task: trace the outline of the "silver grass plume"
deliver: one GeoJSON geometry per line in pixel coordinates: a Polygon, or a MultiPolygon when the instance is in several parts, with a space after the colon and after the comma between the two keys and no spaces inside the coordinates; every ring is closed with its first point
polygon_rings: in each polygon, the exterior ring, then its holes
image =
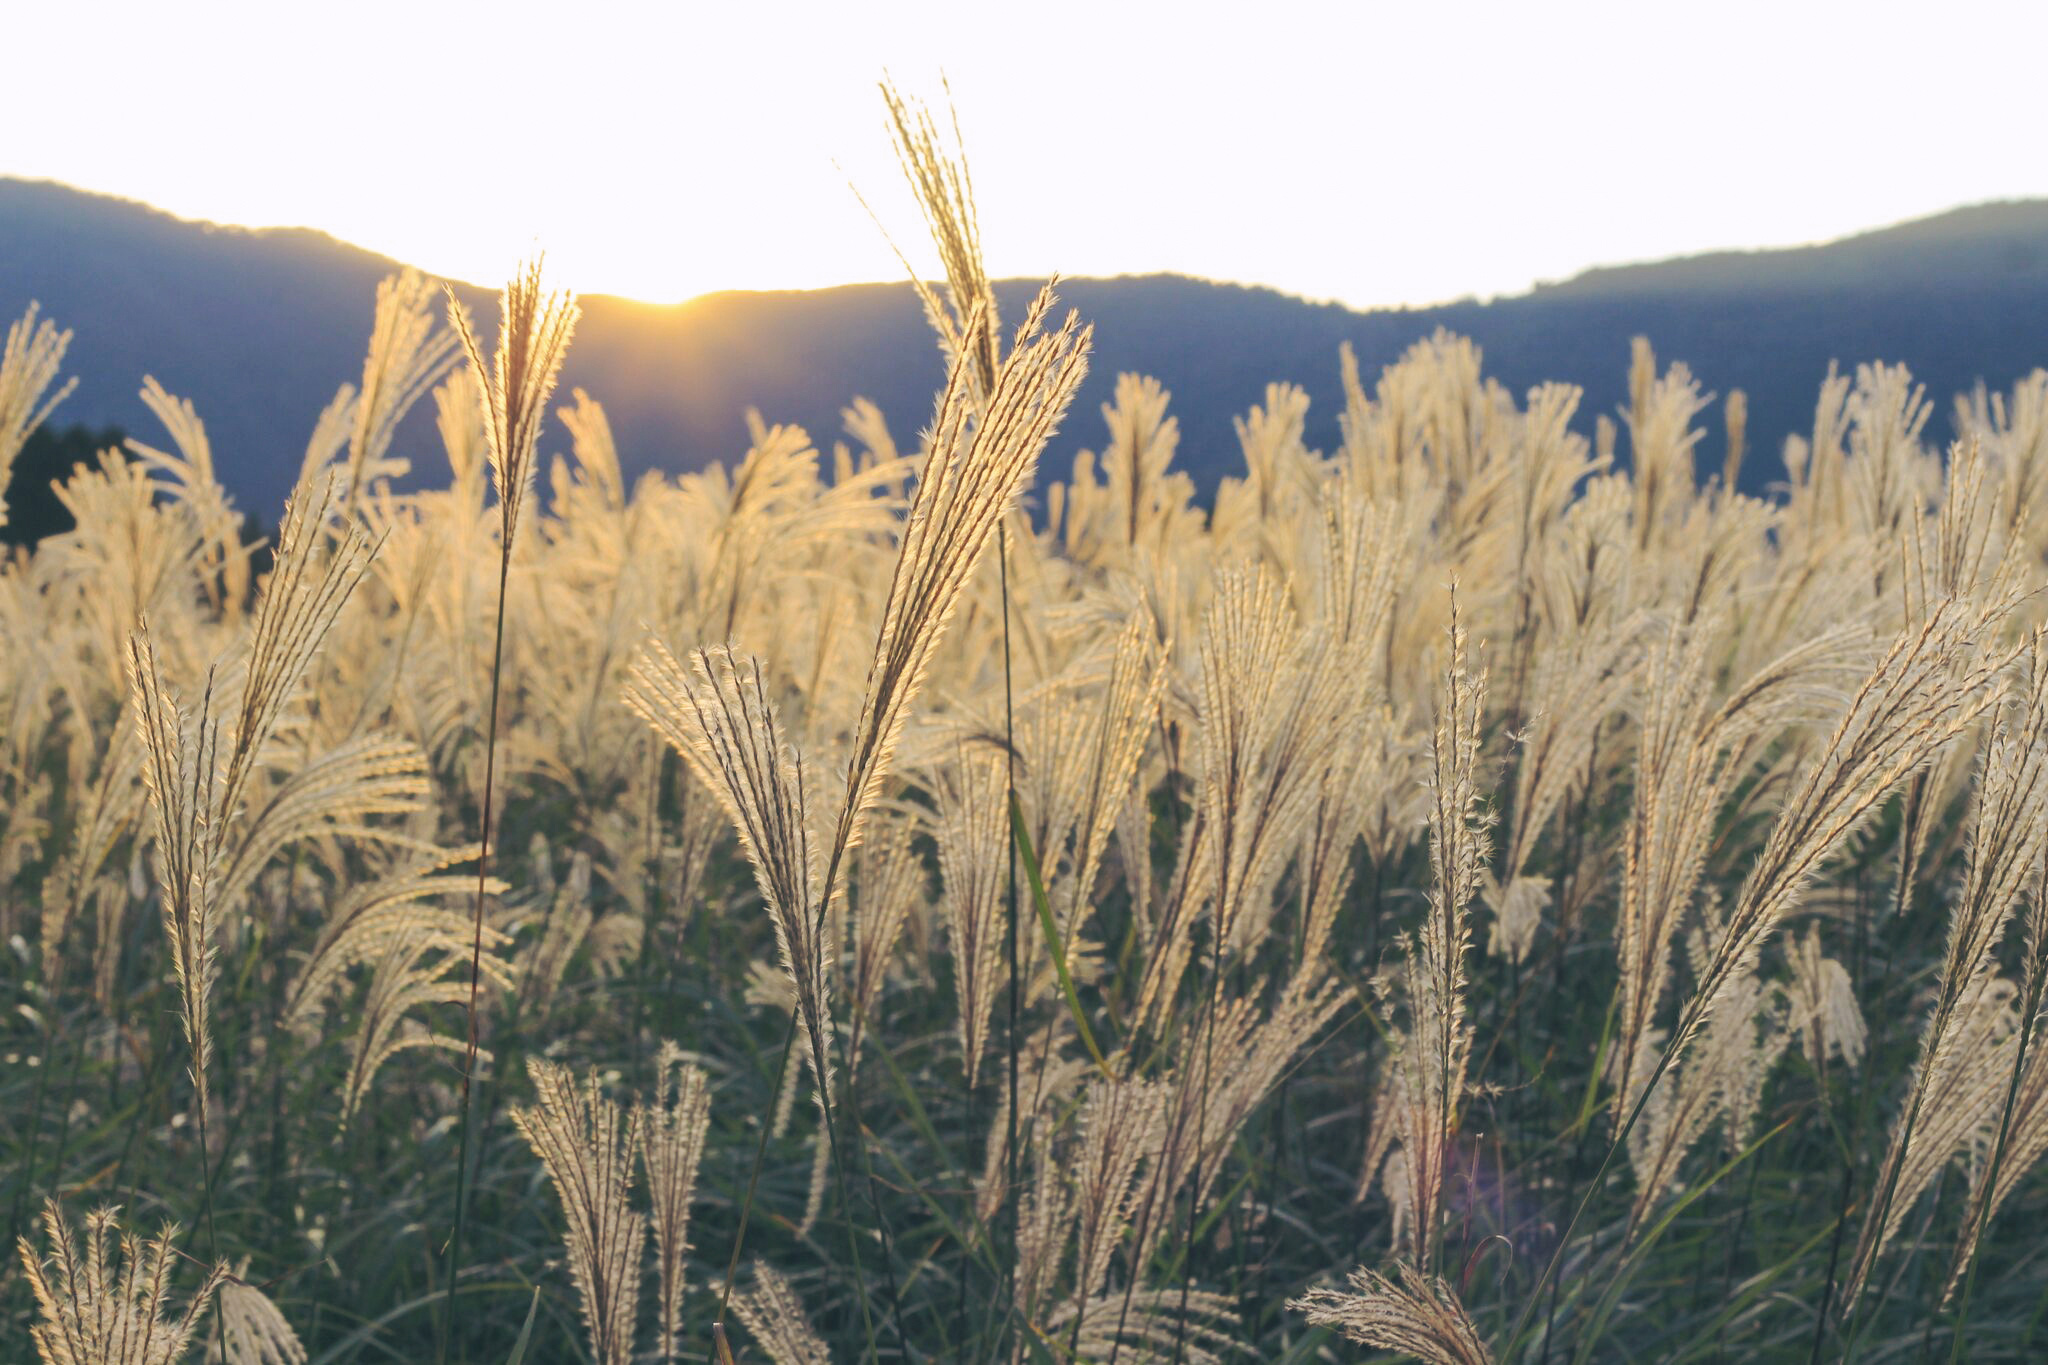
{"type": "Polygon", "coordinates": [[[906,98],[887,79],[880,84],[901,169],[913,189],[948,281],[949,310],[905,259],[904,263],[950,365],[968,361],[976,383],[986,392],[994,387],[1000,339],[995,293],[983,261],[971,177],[960,149],[957,113],[953,125],[954,145],[949,152],[927,107],[906,98]]]}
{"type": "Polygon", "coordinates": [[[1299,861],[1303,926],[1296,980],[1306,985],[1330,970],[1324,951],[1351,883],[1352,851],[1367,821],[1360,786],[1390,784],[1392,776],[1377,761],[1385,751],[1371,741],[1379,711],[1372,695],[1358,695],[1357,679],[1371,675],[1374,659],[1384,648],[1393,596],[1392,585],[1396,557],[1409,547],[1396,508],[1368,504],[1338,483],[1322,499],[1323,562],[1319,627],[1331,635],[1335,649],[1323,665],[1346,679],[1337,717],[1343,725],[1327,738],[1318,763],[1318,787],[1299,861]]]}
{"type": "Polygon", "coordinates": [[[785,738],[759,660],[722,645],[694,650],[687,669],[657,641],[651,642],[629,678],[626,699],[690,764],[699,781],[717,795],[739,834],[773,925],[782,966],[794,989],[796,1007],[825,1106],[831,1103],[829,982],[822,885],[812,840],[811,815],[803,761],[785,738]]]}
{"type": "Polygon", "coordinates": [[[1969,1268],[1983,1234],[2007,1198],[2016,1191],[2048,1151],[2048,1048],[2042,1047],[2039,1033],[2041,1022],[2037,1006],[2033,1036],[2025,1054],[2000,1067],[1994,1106],[1988,1106],[1986,1127],[1979,1140],[1984,1144],[1971,1164],[1969,1192],[1961,1231],[1944,1291],[1944,1304],[1952,1297],[1969,1268]],[[2010,1075],[2015,1067],[2022,1068],[2016,1078],[2010,1075]],[[2001,1151],[1999,1129],[2004,1129],[2001,1151]]]}
{"type": "Polygon", "coordinates": [[[89,1213],[82,1246],[56,1202],[47,1201],[42,1216],[51,1251],[47,1260],[24,1238],[17,1246],[37,1308],[38,1321],[29,1330],[42,1365],[173,1365],[182,1358],[226,1273],[225,1266],[214,1265],[180,1312],[171,1301],[171,1277],[178,1260],[176,1226],[167,1226],[149,1242],[120,1228],[114,1207],[89,1213]]]}
{"type": "Polygon", "coordinates": [[[1654,1019],[1670,982],[1673,947],[1704,870],[1707,847],[1723,798],[1721,735],[1711,726],[1710,670],[1720,640],[1716,624],[1702,622],[1689,629],[1673,625],[1646,652],[1643,680],[1643,710],[1638,718],[1633,799],[1624,842],[1621,896],[1615,931],[1620,970],[1614,1061],[1617,1121],[1624,1115],[1649,1071],[1654,1019]]]}
{"type": "Polygon", "coordinates": [[[1716,706],[1711,678],[1726,638],[1727,617],[1707,613],[1686,624],[1672,622],[1646,646],[1641,668],[1641,712],[1637,719],[1634,794],[1623,844],[1621,896],[1615,931],[1621,974],[1615,1048],[1610,1067],[1616,1086],[1613,1113],[1621,1124],[1654,1067],[1655,1020],[1671,980],[1673,951],[1684,919],[1693,910],[1710,842],[1729,790],[1748,773],[1762,747],[1781,729],[1836,701],[1828,681],[1867,640],[1859,626],[1840,627],[1811,636],[1764,665],[1716,706]]]}
{"type": "MultiPolygon", "coordinates": [[[[1640,1232],[1645,1217],[1677,1183],[1683,1158],[1720,1122],[1730,1149],[1740,1151],[1752,1126],[1763,1086],[1790,1039],[1784,1006],[1771,1004],[1773,992],[1751,972],[1733,979],[1693,1048],[1649,1096],[1640,1121],[1629,1131],[1628,1152],[1638,1185],[1629,1217],[1625,1239],[1640,1232]]],[[[1695,943],[1695,958],[1706,955],[1708,934],[1695,943]]]]}
{"type": "Polygon", "coordinates": [[[743,1323],[775,1365],[831,1365],[830,1352],[810,1324],[797,1295],[784,1278],[764,1262],[753,1263],[753,1287],[733,1295],[732,1305],[743,1323]]]}
{"type": "Polygon", "coordinates": [[[2017,581],[2024,575],[2023,541],[1998,523],[1994,492],[1986,486],[1988,472],[1981,442],[1974,438],[1951,447],[1936,516],[1918,518],[1904,539],[1906,552],[1905,595],[1910,619],[1922,619],[1941,596],[1960,596],[1987,602],[2001,601],[2020,589],[2017,581]]]}
{"type": "Polygon", "coordinates": [[[1007,918],[1003,895],[1004,857],[1010,836],[1003,754],[986,746],[961,745],[952,764],[937,774],[934,785],[938,806],[935,833],[942,884],[942,905],[951,942],[963,1066],[969,1087],[976,1085],[998,983],[1007,918]]]}
{"type": "Polygon", "coordinates": [[[161,682],[156,651],[145,626],[130,642],[131,681],[138,727],[148,759],[142,770],[156,824],[156,861],[167,931],[181,994],[181,1017],[192,1060],[191,1070],[201,1112],[205,1111],[211,1042],[208,1002],[215,962],[209,848],[215,759],[219,740],[219,720],[207,714],[213,696],[209,685],[197,726],[187,725],[185,713],[172,701],[161,682]]]}
{"type": "MultiPolygon", "coordinates": [[[[1980,995],[1947,1029],[1946,1045],[1914,1068],[1913,1085],[1919,1108],[1905,1143],[1905,1111],[1894,1124],[1893,1147],[1888,1151],[1845,1285],[1842,1311],[1846,1316],[1869,1285],[1880,1257],[1900,1231],[1913,1208],[1959,1155],[1985,1156],[2011,1076],[2019,1021],[2012,984],[1995,976],[1986,981],[1980,995]]],[[[1972,1206],[1980,1195],[1981,1174],[1972,1183],[1972,1206]]]]}
{"type": "Polygon", "coordinates": [[[1192,1185],[1194,1205],[1206,1207],[1225,1161],[1248,1121],[1290,1070],[1296,1057],[1354,997],[1350,986],[1329,980],[1310,987],[1297,977],[1284,987],[1266,1018],[1260,1020],[1253,998],[1219,998],[1205,1025],[1184,1035],[1168,1101],[1160,1153],[1144,1172],[1138,1198],[1136,1263],[1144,1264],[1165,1238],[1170,1220],[1165,1214],[1192,1185]]]}
{"type": "Polygon", "coordinates": [[[45,980],[55,981],[61,968],[68,926],[97,892],[102,870],[118,844],[136,824],[146,797],[139,781],[144,756],[136,725],[122,716],[108,740],[98,770],[61,859],[43,881],[41,943],[45,980]]]}
{"type": "Polygon", "coordinates": [[[413,742],[389,734],[372,734],[350,739],[310,759],[267,792],[263,800],[246,812],[222,858],[218,874],[218,892],[222,905],[232,904],[247,892],[266,865],[287,846],[320,836],[345,836],[360,845],[381,844],[413,853],[418,845],[397,827],[371,824],[367,816],[409,816],[427,810],[432,793],[427,756],[413,742]]]}
{"type": "Polygon", "coordinates": [[[1072,1162],[1078,1217],[1073,1331],[1079,1332],[1085,1322],[1091,1297],[1104,1290],[1114,1256],[1130,1226],[1136,1198],[1135,1182],[1140,1165],[1157,1157],[1163,1139],[1169,1083],[1128,1080],[1091,1082],[1081,1112],[1081,1149],[1072,1162]]]}
{"type": "MultiPolygon", "coordinates": [[[[940,398],[894,572],[853,738],[845,802],[834,841],[834,861],[858,842],[861,819],[886,782],[912,699],[920,692],[945,630],[1003,516],[1013,507],[1040,453],[1057,427],[1085,373],[1093,334],[1072,312],[1056,332],[1043,331],[1055,297],[1049,283],[1033,301],[984,401],[970,396],[968,361],[956,361],[940,398]]],[[[982,315],[978,305],[969,315],[975,326],[982,315]]]]}
{"type": "Polygon", "coordinates": [[[607,414],[599,403],[579,387],[572,390],[573,404],[557,408],[557,416],[570,432],[577,464],[583,477],[592,483],[606,506],[614,510],[622,509],[626,503],[626,492],[615,441],[607,414]]]}
{"type": "Polygon", "coordinates": [[[241,692],[217,806],[221,818],[212,825],[216,854],[223,846],[226,822],[240,811],[243,792],[263,749],[283,719],[325,637],[363,577],[377,548],[357,525],[347,522],[328,544],[326,519],[333,507],[333,486],[323,479],[296,491],[286,508],[278,534],[275,565],[256,611],[241,692]]]}
{"type": "Polygon", "coordinates": [[[537,438],[581,309],[571,294],[543,290],[541,260],[535,259],[502,288],[500,295],[500,330],[492,362],[487,366],[465,310],[445,285],[449,314],[477,382],[487,441],[488,463],[499,499],[503,554],[509,556],[535,472],[537,438]]]}
{"type": "Polygon", "coordinates": [[[6,492],[15,460],[31,435],[76,385],[76,379],[68,381],[44,401],[43,395],[56,378],[73,333],[59,330],[48,319],[38,323],[38,304],[31,301],[21,319],[10,325],[0,360],[0,527],[7,524],[6,492]]]}
{"type": "Polygon", "coordinates": [[[1867,1217],[1846,1282],[1844,1306],[1854,1305],[1877,1259],[1922,1190],[1954,1151],[1953,1134],[1946,1126],[1959,1110],[1957,1086],[1972,1085],[1982,1065],[2006,1073],[1963,1041],[1986,1023],[1976,1017],[1998,1014],[2002,984],[1996,980],[1996,948],[2031,887],[2048,843],[2048,634],[2033,632],[2021,699],[1999,715],[1981,757],[1963,886],[1951,912],[1938,995],[1923,1031],[1911,1088],[1894,1126],[1871,1214],[1867,1217]],[[1937,1102],[1937,1090],[1950,1092],[1937,1102]]]}
{"type": "Polygon", "coordinates": [[[396,428],[415,402],[437,384],[456,361],[457,336],[451,331],[438,331],[432,303],[433,286],[424,276],[409,268],[384,279],[378,286],[372,331],[364,363],[361,387],[354,405],[345,476],[344,510],[354,510],[365,487],[375,479],[405,474],[409,463],[387,457],[396,428]]]}
{"type": "Polygon", "coordinates": [[[1322,775],[1314,753],[1330,740],[1330,720],[1340,672],[1315,655],[1322,645],[1304,640],[1284,582],[1275,581],[1261,565],[1249,572],[1233,569],[1220,573],[1204,626],[1200,657],[1202,722],[1196,736],[1202,769],[1196,798],[1201,819],[1214,848],[1210,865],[1214,929],[1226,953],[1242,952],[1261,937],[1270,917],[1270,885],[1303,833],[1322,775]]]}
{"type": "Polygon", "coordinates": [[[1011,1298],[1016,1309],[1028,1319],[1037,1317],[1051,1296],[1077,1210],[1075,1200],[1055,1168],[1051,1142],[1039,1142],[1030,1151],[1035,1170],[1020,1194],[1014,1232],[1014,1285],[1011,1298]]]}
{"type": "MultiPolygon", "coordinates": [[[[1019,1054],[1040,1059],[1036,1084],[1019,1096],[1023,1122],[1049,1121],[1048,1112],[1076,1093],[1085,1079],[1100,1074],[1089,1059],[1061,1055],[1056,1045],[1060,1030],[1049,1022],[1020,1044],[1019,1054]]],[[[1010,1194],[1008,1162],[1008,1095],[998,1087],[993,1118],[987,1130],[982,1173],[975,1182],[976,1216],[984,1223],[991,1223],[1010,1194]]],[[[1020,1178],[1019,1187],[1027,1183],[1020,1178]]]]}
{"type": "Polygon", "coordinates": [[[1063,810],[1058,837],[1039,840],[1051,858],[1067,843],[1066,830],[1072,830],[1072,847],[1059,870],[1047,867],[1060,903],[1056,912],[1070,972],[1075,968],[1083,937],[1080,930],[1095,901],[1097,880],[1120,818],[1134,796],[1133,785],[1149,741],[1151,725],[1166,683],[1167,660],[1157,644],[1150,613],[1141,606],[1116,636],[1108,680],[1097,712],[1084,720],[1065,708],[1034,707],[1040,730],[1064,728],[1075,749],[1071,763],[1032,762],[1041,789],[1049,782],[1058,790],[1040,793],[1033,803],[1040,811],[1063,810]]]}
{"type": "Polygon", "coordinates": [[[1413,1207],[1410,1218],[1420,1267],[1426,1271],[1436,1260],[1443,1185],[1465,1091],[1473,1029],[1466,1013],[1465,960],[1471,940],[1469,909],[1482,884],[1488,860],[1487,815],[1478,779],[1486,679],[1469,668],[1465,626],[1459,621],[1454,594],[1449,632],[1449,652],[1437,701],[1427,785],[1430,802],[1428,820],[1432,883],[1422,929],[1410,941],[1398,982],[1408,1015],[1388,1065],[1398,1073],[1399,1112],[1395,1120],[1408,1163],[1413,1207]]]}
{"type": "Polygon", "coordinates": [[[1331,1328],[1355,1343],[1408,1354],[1430,1365],[1490,1365],[1493,1359],[1452,1286],[1442,1279],[1430,1276],[1403,1262],[1396,1267],[1397,1280],[1363,1267],[1349,1275],[1350,1292],[1320,1287],[1289,1303],[1289,1309],[1304,1313],[1311,1324],[1331,1328]]]}
{"type": "Polygon", "coordinates": [[[600,1365],[628,1365],[632,1358],[642,1260],[647,1231],[646,1217],[631,1208],[634,1158],[640,1142],[639,1114],[604,1097],[593,1073],[580,1088],[567,1068],[541,1059],[529,1059],[528,1070],[536,1090],[536,1105],[512,1110],[512,1119],[542,1162],[562,1202],[566,1221],[565,1244],[594,1360],[600,1365]]]}
{"type": "MultiPolygon", "coordinates": [[[[449,972],[461,965],[461,958],[411,924],[393,935],[371,973],[371,985],[362,1000],[362,1016],[356,1025],[354,1051],[342,1092],[342,1128],[346,1128],[371,1091],[371,1085],[386,1061],[411,1048],[437,1048],[446,1052],[463,1051],[463,1040],[432,1031],[411,1015],[424,1012],[431,1005],[468,1005],[469,981],[449,979],[449,972]]],[[[485,973],[504,986],[510,982],[494,956],[486,956],[485,973]]]]}
{"type": "Polygon", "coordinates": [[[1787,1024],[1810,1065],[1824,1074],[1829,1056],[1836,1056],[1853,1069],[1862,1058],[1868,1033],[1848,969],[1838,960],[1824,956],[1818,924],[1804,935],[1789,941],[1786,953],[1792,974],[1785,991],[1788,998],[1787,1024]]]}
{"type": "Polygon", "coordinates": [[[458,508],[468,515],[480,511],[483,505],[482,479],[489,462],[488,402],[476,372],[466,365],[454,369],[433,393],[436,411],[436,425],[452,474],[451,490],[458,508]]]}
{"type": "Polygon", "coordinates": [[[248,550],[241,540],[242,522],[217,474],[209,437],[192,401],[171,395],[155,378],[146,376],[139,397],[169,433],[175,451],[164,451],[132,437],[124,445],[140,467],[150,472],[158,492],[190,508],[200,539],[200,587],[213,606],[229,617],[238,616],[250,582],[252,568],[248,550]]]}
{"type": "MultiPolygon", "coordinates": [[[[1998,1117],[1988,1139],[1988,1159],[1974,1163],[1963,1231],[1956,1250],[1944,1296],[1945,1300],[1974,1272],[1978,1244],[2005,1199],[2048,1151],[2048,1059],[2048,1051],[2040,1048],[2038,1034],[2043,1021],[2042,998],[2048,991],[2048,856],[2038,862],[2026,889],[2026,911],[2022,927],[2023,967],[2019,996],[2020,1036],[1998,1117]]],[[[2044,670],[2038,631],[2033,664],[2037,692],[2044,670]]],[[[2013,513],[2015,528],[2025,520],[2024,506],[2013,513]]]]}
{"type": "Polygon", "coordinates": [[[1656,358],[1646,337],[1632,340],[1632,361],[1629,379],[1631,400],[1623,415],[1630,435],[1635,502],[1634,523],[1639,549],[1659,546],[1694,498],[1698,484],[1695,449],[1705,432],[1691,424],[1713,397],[1701,392],[1684,363],[1673,363],[1662,376],[1657,375],[1656,358]]]}
{"type": "Polygon", "coordinates": [[[1140,1031],[1157,1017],[1168,1016],[1193,949],[1192,928],[1211,886],[1217,843],[1198,801],[1192,817],[1179,841],[1174,868],[1150,926],[1144,975],[1131,1013],[1125,1048],[1127,1052],[1134,1048],[1140,1031]]]}
{"type": "Polygon", "coordinates": [[[2024,647],[1980,646],[1994,637],[2014,606],[2012,594],[1979,601],[1946,596],[1934,604],[1924,620],[1901,631],[1868,675],[1817,756],[1793,780],[1789,796],[1742,888],[1661,1065],[1672,1061],[1704,1024],[1718,997],[1736,976],[1752,968],[1765,938],[1794,907],[1826,857],[1870,817],[1893,788],[1926,765],[1999,703],[1999,676],[2024,647]]]}
{"type": "Polygon", "coordinates": [[[900,934],[913,906],[927,901],[924,864],[912,844],[917,828],[910,818],[888,819],[879,836],[865,841],[856,860],[857,877],[850,926],[853,941],[852,1000],[849,1023],[849,1068],[858,1067],[869,1016],[879,1002],[900,934]]]}
{"type": "Polygon", "coordinates": [[[324,638],[363,575],[372,551],[359,531],[349,527],[323,558],[318,552],[333,488],[321,479],[292,498],[280,529],[276,563],[257,611],[232,717],[223,715],[218,669],[211,670],[197,713],[188,716],[166,688],[147,619],[129,637],[127,657],[130,690],[145,757],[142,773],[153,811],[164,915],[181,991],[182,1019],[193,1059],[192,1073],[202,1116],[209,1096],[206,1074],[211,1048],[208,1007],[215,952],[213,921],[229,827],[237,820],[245,788],[324,638]]]}
{"type": "MultiPolygon", "coordinates": [[[[437,903],[472,890],[475,880],[447,869],[477,857],[475,845],[457,849],[423,851],[371,879],[354,881],[333,901],[301,971],[286,991],[280,1022],[314,1038],[320,1033],[316,1012],[342,986],[351,968],[378,960],[398,941],[406,940],[447,953],[467,952],[473,935],[469,914],[437,903]]],[[[483,968],[501,988],[511,985],[511,974],[498,953],[509,941],[502,932],[486,927],[483,968]]],[[[494,878],[486,883],[487,894],[502,895],[508,888],[494,878]]]]}
{"type": "Polygon", "coordinates": [[[1515,767],[1511,827],[1506,835],[1501,884],[1489,887],[1487,898],[1497,917],[1487,948],[1521,962],[1530,948],[1550,891],[1549,882],[1524,876],[1537,841],[1569,791],[1583,780],[1604,724],[1623,702],[1634,681],[1636,654],[1632,629],[1565,621],[1537,646],[1521,733],[1514,737],[1519,751],[1515,767]]]}
{"type": "Polygon", "coordinates": [[[659,1356],[665,1361],[675,1359],[680,1327],[680,1308],[686,1281],[685,1264],[691,1203],[710,1119],[708,1083],[703,1069],[685,1061],[682,1051],[665,1040],[657,1058],[658,1085],[656,1101],[642,1108],[640,1126],[650,1194],[659,1274],[659,1356]]]}
{"type": "Polygon", "coordinates": [[[1167,1287],[1107,1293],[1080,1304],[1064,1304],[1045,1318],[1044,1333],[1055,1340],[1072,1334],[1075,1360],[1129,1361],[1134,1365],[1164,1365],[1177,1360],[1184,1365],[1221,1365],[1243,1348],[1231,1333],[1238,1321],[1234,1297],[1216,1292],[1167,1287]]]}
{"type": "Polygon", "coordinates": [[[247,1270],[246,1263],[235,1274],[224,1277],[219,1290],[220,1324],[220,1347],[217,1357],[210,1351],[209,1359],[219,1358],[221,1365],[305,1365],[309,1354],[282,1313],[263,1291],[241,1277],[247,1270]]]}

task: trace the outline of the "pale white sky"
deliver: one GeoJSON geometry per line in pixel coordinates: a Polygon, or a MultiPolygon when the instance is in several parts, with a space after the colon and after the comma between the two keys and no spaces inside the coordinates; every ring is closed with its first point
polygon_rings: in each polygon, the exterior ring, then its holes
{"type": "Polygon", "coordinates": [[[437,3],[368,0],[119,5],[67,0],[12,12],[0,170],[142,199],[185,216],[251,225],[310,225],[435,272],[490,283],[537,243],[571,287],[668,302],[718,288],[787,288],[899,277],[897,263],[845,185],[851,176],[905,245],[921,245],[916,211],[899,183],[873,82],[886,66],[910,89],[937,96],[940,70],[950,77],[977,182],[988,260],[999,276],[1178,271],[1370,306],[1512,292],[1595,265],[1719,248],[1817,241],[1970,202],[2048,193],[2039,96],[2048,6],[2011,4],[1573,4],[1019,3],[437,3]]]}

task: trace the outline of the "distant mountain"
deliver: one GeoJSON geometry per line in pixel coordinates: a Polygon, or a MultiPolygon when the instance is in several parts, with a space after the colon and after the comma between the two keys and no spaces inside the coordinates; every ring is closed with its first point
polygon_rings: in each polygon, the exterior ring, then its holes
{"type": "MultiPolygon", "coordinates": [[[[1087,387],[1050,457],[1062,473],[1078,448],[1101,444],[1099,409],[1120,370],[1155,374],[1170,388],[1182,431],[1181,461],[1205,490],[1242,465],[1230,419],[1261,400],[1268,380],[1295,380],[1313,395],[1308,441],[1327,451],[1337,442],[1338,344],[1349,339],[1369,377],[1439,325],[1470,335],[1484,348],[1487,371],[1517,393],[1550,378],[1583,385],[1582,428],[1623,401],[1630,337],[1649,335],[1662,361],[1685,360],[1712,391],[1747,390],[1752,450],[1744,481],[1753,488],[1776,476],[1782,436],[1809,429],[1816,389],[1830,362],[1904,361],[1927,386],[1940,411],[1930,435],[1945,436],[1949,396],[1980,380],[2003,387],[2048,359],[2048,202],[1978,206],[1816,247],[1713,255],[1598,270],[1511,299],[1364,313],[1252,288],[1164,275],[1065,281],[1062,296],[1096,326],[1097,355],[1087,387]]],[[[0,179],[0,318],[17,316],[31,298],[76,335],[65,370],[81,379],[57,420],[119,425],[147,439],[158,433],[135,396],[146,373],[193,402],[208,425],[223,476],[259,517],[271,520],[294,475],[312,422],[341,381],[358,379],[376,282],[398,264],[311,230],[245,230],[188,222],[138,204],[40,182],[0,179]]],[[[856,394],[875,400],[906,442],[927,420],[941,362],[911,290],[901,283],[798,292],[719,293],[670,308],[589,296],[564,379],[605,402],[629,471],[690,469],[743,452],[745,409],[804,426],[825,447],[838,435],[840,409],[856,394]]],[[[401,432],[400,449],[428,479],[438,472],[438,447],[424,419],[401,432]]],[[[1013,318],[1032,286],[1005,281],[998,293],[1013,318]]],[[[490,317],[490,292],[463,285],[462,296],[490,317]]],[[[555,426],[548,448],[567,445],[555,426]]]]}

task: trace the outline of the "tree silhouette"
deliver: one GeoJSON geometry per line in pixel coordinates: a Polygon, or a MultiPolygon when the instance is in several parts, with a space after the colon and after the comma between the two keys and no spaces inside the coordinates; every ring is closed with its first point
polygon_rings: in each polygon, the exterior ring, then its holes
{"type": "Polygon", "coordinates": [[[45,426],[33,432],[15,462],[6,492],[7,522],[0,529],[0,545],[34,547],[41,539],[71,530],[76,523],[52,487],[69,479],[79,467],[92,464],[101,450],[124,452],[124,434],[119,428],[76,424],[60,428],[45,426]]]}

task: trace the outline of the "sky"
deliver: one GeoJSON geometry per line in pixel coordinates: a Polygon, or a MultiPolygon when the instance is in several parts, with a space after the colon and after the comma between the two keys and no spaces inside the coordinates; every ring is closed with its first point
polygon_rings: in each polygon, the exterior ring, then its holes
{"type": "Polygon", "coordinates": [[[1587,267],[1716,249],[1816,242],[1973,202],[2048,194],[2037,91],[2048,6],[2007,4],[1317,4],[933,3],[413,3],[103,4],[24,5],[8,18],[10,114],[0,135],[0,171],[147,201],[182,216],[252,226],[310,226],[445,276],[495,283],[537,247],[570,288],[668,303],[718,289],[806,288],[903,276],[883,228],[929,273],[936,268],[888,142],[877,78],[943,104],[948,81],[973,169],[988,263],[998,277],[1181,272],[1372,308],[1514,293],[1587,267]]]}

